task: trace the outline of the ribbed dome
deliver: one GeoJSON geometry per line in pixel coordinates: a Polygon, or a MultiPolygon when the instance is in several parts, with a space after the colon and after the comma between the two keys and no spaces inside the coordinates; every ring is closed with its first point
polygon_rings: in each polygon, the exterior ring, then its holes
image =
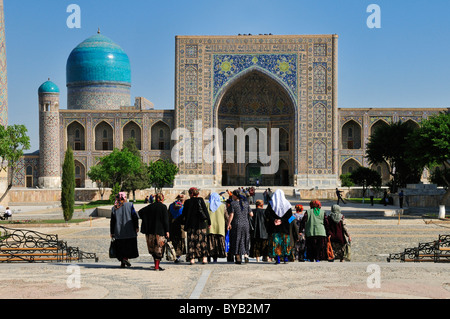
{"type": "Polygon", "coordinates": [[[56,84],[49,80],[48,80],[41,85],[38,90],[38,93],[59,93],[60,91],[57,85],[56,84]]]}
{"type": "Polygon", "coordinates": [[[131,83],[131,71],[129,58],[122,48],[107,37],[101,34],[96,34],[79,44],[71,53],[68,59],[66,69],[67,84],[83,82],[114,82],[131,83]]]}

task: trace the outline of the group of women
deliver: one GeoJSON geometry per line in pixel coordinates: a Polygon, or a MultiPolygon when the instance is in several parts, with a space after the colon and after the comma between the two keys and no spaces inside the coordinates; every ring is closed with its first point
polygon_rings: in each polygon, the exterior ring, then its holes
{"type": "Polygon", "coordinates": [[[131,203],[127,203],[123,193],[118,194],[111,215],[111,237],[115,238],[117,257],[121,262],[121,267],[130,267],[129,259],[138,257],[137,245],[138,219],[142,219],[141,233],[145,234],[148,250],[155,262],[154,270],[164,270],[160,265],[160,261],[163,257],[167,240],[172,242],[176,255],[175,263],[180,262],[181,256],[185,255],[189,264],[216,262],[219,257],[238,264],[249,262],[249,257],[269,261],[273,258],[276,264],[296,260],[302,261],[307,260],[313,261],[328,260],[327,243],[331,242],[336,258],[343,262],[346,244],[351,240],[338,205],[333,205],[330,213],[327,217],[318,200],[311,201],[310,208],[304,212],[301,205],[296,205],[294,213],[291,204],[280,189],[274,192],[265,209],[261,200],[256,201],[256,209],[251,209],[247,198],[238,190],[233,191],[230,198],[226,200],[217,193],[211,193],[207,201],[200,197],[198,188],[190,188],[188,200],[182,193],[168,207],[163,203],[164,199],[163,194],[157,194],[155,203],[148,205],[136,213],[131,203]]]}

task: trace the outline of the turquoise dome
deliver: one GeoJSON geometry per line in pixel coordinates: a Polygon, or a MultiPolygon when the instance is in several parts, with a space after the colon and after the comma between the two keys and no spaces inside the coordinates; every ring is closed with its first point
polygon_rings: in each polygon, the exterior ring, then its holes
{"type": "Polygon", "coordinates": [[[56,84],[49,80],[48,80],[41,85],[38,90],[38,93],[59,93],[60,91],[57,85],[56,84]]]}
{"type": "Polygon", "coordinates": [[[86,82],[118,82],[131,84],[131,71],[129,58],[122,48],[107,37],[98,33],[79,44],[71,53],[68,59],[66,67],[66,72],[67,84],[86,82]]]}

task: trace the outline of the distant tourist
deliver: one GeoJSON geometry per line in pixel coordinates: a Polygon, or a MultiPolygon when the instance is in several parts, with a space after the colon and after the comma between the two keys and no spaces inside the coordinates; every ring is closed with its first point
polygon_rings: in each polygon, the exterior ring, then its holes
{"type": "Polygon", "coordinates": [[[374,206],[374,194],[373,190],[369,188],[368,193],[370,198],[371,206],[374,206]]]}
{"type": "Polygon", "coordinates": [[[387,206],[389,200],[388,198],[388,194],[386,189],[383,194],[383,199],[382,199],[384,206],[387,206]]]}
{"type": "Polygon", "coordinates": [[[399,197],[399,202],[400,208],[403,208],[403,204],[404,196],[403,190],[401,190],[398,195],[399,197]]]}
{"type": "Polygon", "coordinates": [[[127,203],[126,194],[122,192],[116,195],[116,200],[111,212],[110,227],[110,237],[115,239],[116,253],[116,257],[121,263],[121,268],[130,267],[131,265],[128,260],[139,257],[137,240],[137,236],[139,229],[138,215],[137,214],[132,203],[128,202],[127,203]]]}
{"type": "Polygon", "coordinates": [[[336,189],[337,201],[337,205],[339,205],[339,201],[342,201],[343,204],[346,204],[344,200],[341,195],[342,191],[340,191],[337,187],[336,189]]]}

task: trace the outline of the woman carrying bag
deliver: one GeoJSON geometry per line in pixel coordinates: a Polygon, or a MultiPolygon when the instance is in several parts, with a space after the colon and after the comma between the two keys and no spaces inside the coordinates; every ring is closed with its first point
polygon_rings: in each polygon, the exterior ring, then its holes
{"type": "Polygon", "coordinates": [[[328,222],[329,236],[332,248],[336,259],[341,261],[345,260],[350,261],[349,251],[349,247],[351,240],[348,230],[346,226],[344,217],[341,212],[341,209],[339,205],[332,205],[331,212],[327,218],[328,222]]]}

